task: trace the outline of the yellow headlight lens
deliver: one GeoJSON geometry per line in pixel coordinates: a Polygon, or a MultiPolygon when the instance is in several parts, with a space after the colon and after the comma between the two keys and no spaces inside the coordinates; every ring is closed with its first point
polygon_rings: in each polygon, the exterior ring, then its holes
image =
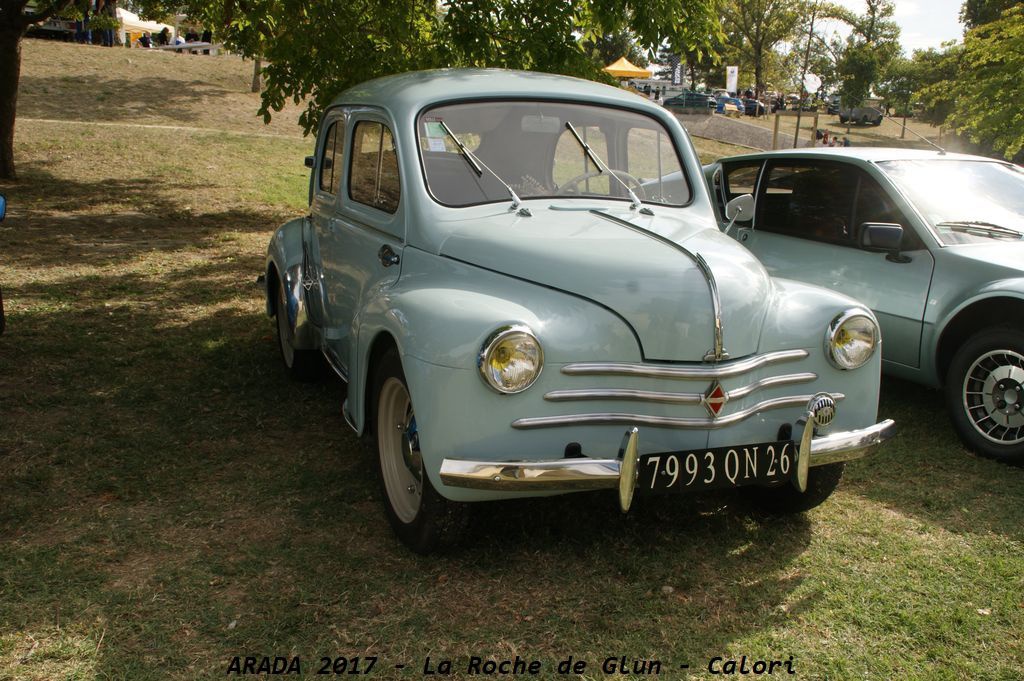
{"type": "Polygon", "coordinates": [[[495,390],[502,393],[516,393],[524,391],[531,386],[539,375],[543,365],[543,352],[537,339],[526,326],[510,326],[499,329],[488,339],[480,353],[479,366],[484,381],[495,390]]]}
{"type": "Polygon", "coordinates": [[[864,365],[873,355],[879,343],[878,325],[862,311],[849,310],[835,318],[829,326],[826,337],[826,355],[832,364],[841,370],[852,370],[864,365]]]}

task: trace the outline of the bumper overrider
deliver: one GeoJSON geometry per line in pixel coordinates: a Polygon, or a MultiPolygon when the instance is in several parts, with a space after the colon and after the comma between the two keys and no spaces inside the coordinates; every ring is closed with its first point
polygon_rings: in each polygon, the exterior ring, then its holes
{"type": "MultiPolygon", "coordinates": [[[[443,484],[454,487],[500,491],[574,491],[618,488],[620,506],[623,511],[629,511],[637,484],[639,429],[634,427],[625,431],[617,459],[571,458],[495,462],[445,458],[441,464],[440,475],[443,484]]],[[[896,433],[894,420],[886,419],[868,427],[814,437],[815,426],[827,426],[835,415],[835,403],[827,394],[821,393],[811,398],[803,416],[796,425],[802,426],[792,483],[800,492],[806,489],[809,468],[861,458],[870,454],[896,433]]]]}

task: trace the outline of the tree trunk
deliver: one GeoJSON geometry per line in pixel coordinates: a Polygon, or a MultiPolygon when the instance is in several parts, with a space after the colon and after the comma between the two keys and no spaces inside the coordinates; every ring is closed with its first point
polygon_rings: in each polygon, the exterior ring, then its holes
{"type": "Polygon", "coordinates": [[[17,94],[20,74],[22,32],[5,26],[0,29],[0,179],[9,180],[16,179],[13,149],[17,94]]]}
{"type": "Polygon", "coordinates": [[[261,91],[261,83],[262,59],[258,57],[254,59],[254,66],[251,87],[251,92],[258,93],[261,91]]]}

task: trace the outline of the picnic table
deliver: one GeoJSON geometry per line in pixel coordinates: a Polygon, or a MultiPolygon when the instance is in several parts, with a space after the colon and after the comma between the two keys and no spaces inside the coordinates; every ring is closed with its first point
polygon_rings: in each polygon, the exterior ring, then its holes
{"type": "Polygon", "coordinates": [[[187,42],[182,44],[162,45],[153,45],[151,49],[168,50],[172,50],[178,52],[185,50],[192,52],[199,50],[209,50],[211,55],[216,55],[223,46],[222,44],[215,44],[208,42],[187,42]]]}

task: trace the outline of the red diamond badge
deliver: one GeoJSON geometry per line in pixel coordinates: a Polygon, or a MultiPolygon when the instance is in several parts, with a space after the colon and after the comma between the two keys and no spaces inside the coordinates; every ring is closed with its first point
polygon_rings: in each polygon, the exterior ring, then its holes
{"type": "Polygon", "coordinates": [[[719,382],[715,379],[711,384],[705,393],[702,401],[712,418],[716,418],[728,401],[728,395],[719,382]]]}

